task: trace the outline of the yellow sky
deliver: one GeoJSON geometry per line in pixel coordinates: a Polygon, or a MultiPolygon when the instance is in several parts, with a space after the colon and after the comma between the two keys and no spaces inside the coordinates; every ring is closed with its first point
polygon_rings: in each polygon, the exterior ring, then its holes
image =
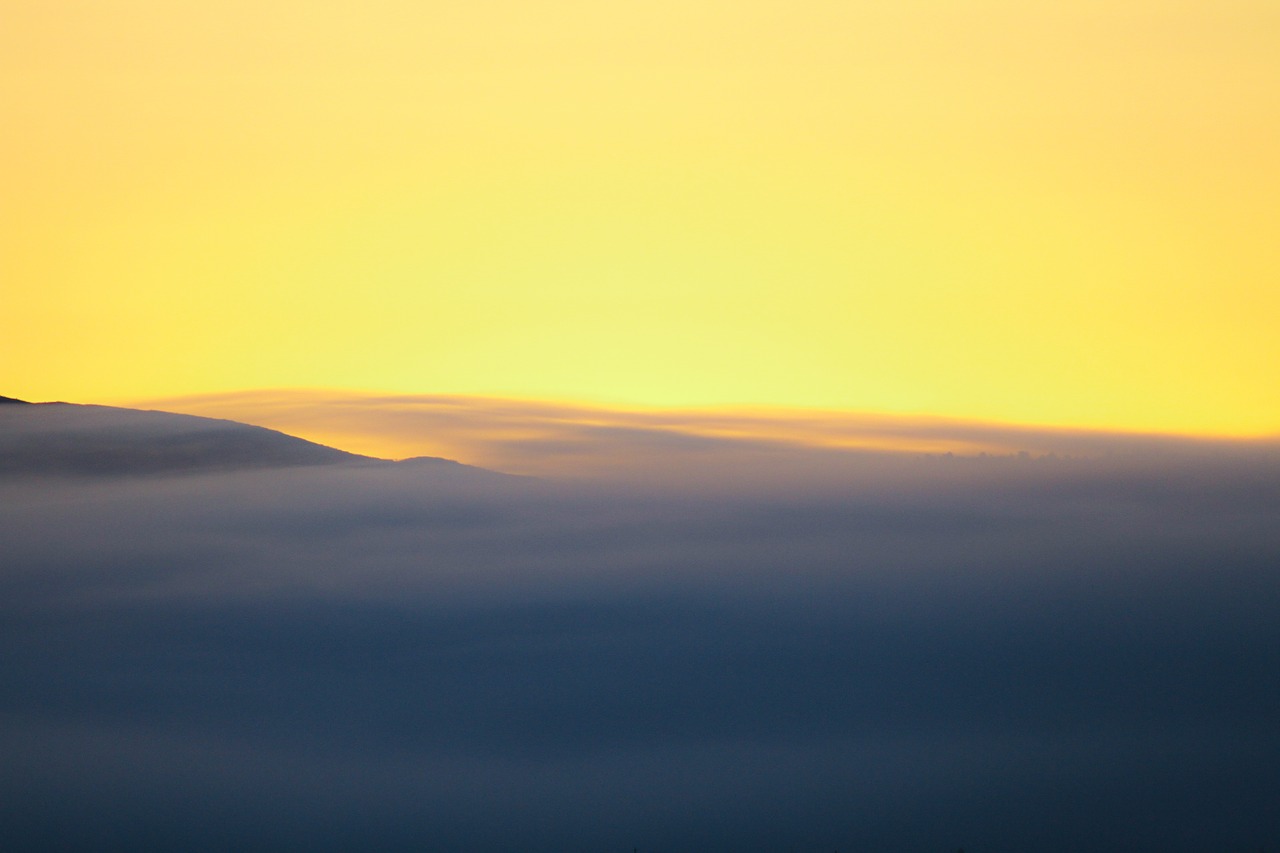
{"type": "Polygon", "coordinates": [[[1277,433],[1280,414],[1280,5],[1271,0],[1048,2],[1001,0],[686,0],[394,2],[102,0],[0,3],[0,318],[0,395],[102,402],[258,388],[321,387],[589,400],[653,406],[768,404],[1181,432],[1277,433]]]}

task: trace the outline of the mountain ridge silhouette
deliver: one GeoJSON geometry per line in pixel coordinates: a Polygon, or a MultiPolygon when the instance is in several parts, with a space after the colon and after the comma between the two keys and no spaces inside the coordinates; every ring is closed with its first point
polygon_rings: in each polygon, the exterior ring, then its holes
{"type": "MultiPolygon", "coordinates": [[[[324,465],[396,466],[398,462],[352,453],[273,430],[236,421],[152,410],[60,402],[30,403],[12,398],[0,398],[6,404],[0,417],[0,476],[77,476],[164,475],[324,465]]],[[[473,468],[453,460],[420,458],[406,461],[415,467],[433,463],[453,469],[473,468]]],[[[474,467],[476,472],[497,473],[474,467]]]]}

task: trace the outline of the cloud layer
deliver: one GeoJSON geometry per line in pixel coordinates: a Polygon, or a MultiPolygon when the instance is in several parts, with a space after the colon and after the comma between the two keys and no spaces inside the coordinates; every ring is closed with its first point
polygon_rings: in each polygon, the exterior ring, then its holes
{"type": "Polygon", "coordinates": [[[620,479],[686,488],[695,483],[750,481],[753,486],[787,483],[810,489],[819,480],[837,484],[865,476],[891,453],[903,455],[1024,455],[1034,458],[1068,456],[1149,459],[1270,455],[1280,448],[1280,440],[1232,441],[996,424],[926,417],[789,409],[627,409],[585,404],[442,395],[377,396],[369,393],[282,389],[144,401],[148,406],[263,425],[355,452],[392,459],[432,454],[509,472],[557,478],[620,479]]]}
{"type": "Polygon", "coordinates": [[[924,459],[862,456],[868,474],[808,489],[706,489],[501,478],[441,466],[331,466],[162,477],[0,482],[0,647],[5,651],[0,696],[0,817],[10,849],[136,847],[274,849],[646,850],[687,851],[1255,849],[1276,843],[1280,704],[1279,535],[1280,463],[1269,455],[1149,453],[1140,465],[1111,460],[924,459]]]}

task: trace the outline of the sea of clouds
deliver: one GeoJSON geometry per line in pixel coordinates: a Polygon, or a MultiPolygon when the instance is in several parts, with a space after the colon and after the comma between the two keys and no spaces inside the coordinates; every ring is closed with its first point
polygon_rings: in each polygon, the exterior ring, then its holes
{"type": "Polygon", "coordinates": [[[1280,460],[1272,446],[1138,444],[1093,458],[943,457],[757,446],[699,436],[695,464],[666,466],[658,476],[514,477],[430,463],[354,463],[182,473],[15,475],[0,478],[0,830],[5,849],[640,851],[1249,851],[1280,846],[1280,460]]]}

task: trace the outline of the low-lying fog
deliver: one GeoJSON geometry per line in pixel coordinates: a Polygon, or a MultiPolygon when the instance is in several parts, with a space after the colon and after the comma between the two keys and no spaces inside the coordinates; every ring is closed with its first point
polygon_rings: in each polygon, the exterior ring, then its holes
{"type": "Polygon", "coordinates": [[[175,475],[0,478],[0,837],[6,849],[641,851],[1254,851],[1280,842],[1280,464],[1273,450],[1203,449],[1108,459],[958,459],[797,453],[789,478],[709,475],[732,468],[713,459],[681,479],[574,483],[501,476],[441,465],[359,463],[175,475]]]}

